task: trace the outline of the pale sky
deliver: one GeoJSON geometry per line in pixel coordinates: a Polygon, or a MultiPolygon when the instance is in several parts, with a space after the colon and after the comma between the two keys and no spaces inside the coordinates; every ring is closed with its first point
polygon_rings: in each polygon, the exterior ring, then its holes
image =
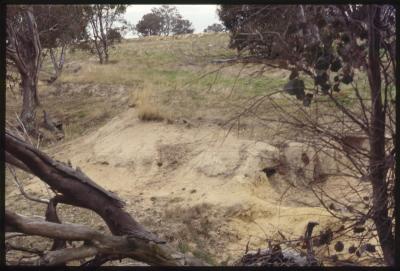
{"type": "MultiPolygon", "coordinates": [[[[170,5],[172,6],[176,6],[179,12],[184,19],[191,21],[196,33],[202,32],[208,26],[214,23],[220,23],[218,16],[216,12],[218,5],[199,5],[170,5]]],[[[125,19],[130,23],[136,25],[145,13],[150,13],[152,8],[156,7],[160,7],[162,5],[129,5],[125,14],[125,19]]],[[[132,33],[128,33],[127,37],[132,37],[132,33]]]]}

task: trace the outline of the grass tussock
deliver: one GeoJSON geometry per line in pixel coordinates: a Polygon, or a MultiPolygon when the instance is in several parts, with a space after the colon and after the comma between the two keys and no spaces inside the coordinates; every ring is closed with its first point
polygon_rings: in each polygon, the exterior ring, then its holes
{"type": "Polygon", "coordinates": [[[165,111],[163,111],[160,105],[156,101],[152,92],[151,88],[145,88],[141,91],[136,93],[132,99],[131,97],[131,107],[132,105],[136,106],[138,114],[138,118],[142,121],[162,121],[168,118],[165,111]]]}
{"type": "Polygon", "coordinates": [[[139,106],[138,116],[140,120],[145,121],[162,121],[165,119],[158,108],[152,105],[148,104],[140,107],[139,106]]]}

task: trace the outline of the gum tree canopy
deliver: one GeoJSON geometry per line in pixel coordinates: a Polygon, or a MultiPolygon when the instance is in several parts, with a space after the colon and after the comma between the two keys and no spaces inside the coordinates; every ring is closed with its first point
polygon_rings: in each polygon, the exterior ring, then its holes
{"type": "Polygon", "coordinates": [[[89,22],[89,26],[91,34],[91,42],[93,42],[95,51],[98,56],[100,64],[107,64],[109,59],[109,49],[115,40],[109,38],[113,36],[109,33],[116,31],[121,32],[119,31],[125,30],[127,22],[124,20],[122,15],[126,12],[127,5],[105,5],[95,4],[91,5],[85,6],[85,12],[89,22]]]}
{"type": "Polygon", "coordinates": [[[49,50],[55,71],[54,80],[60,75],[64,63],[66,47],[80,40],[86,32],[85,29],[87,24],[83,12],[83,7],[71,5],[66,6],[58,5],[36,5],[32,6],[26,5],[21,5],[15,6],[7,5],[6,32],[6,42],[7,78],[17,78],[20,83],[21,92],[23,99],[22,110],[20,116],[21,121],[28,132],[31,133],[35,131],[35,127],[36,109],[39,104],[37,89],[38,77],[42,62],[44,57],[43,50],[49,50]],[[57,52],[60,52],[58,61],[56,60],[57,56],[57,52]]]}
{"type": "MultiPolygon", "coordinates": [[[[79,43],[87,35],[86,28],[88,24],[88,20],[84,13],[84,6],[80,5],[33,5],[33,13],[35,17],[39,33],[40,40],[43,50],[49,52],[54,69],[53,82],[58,78],[62,71],[65,60],[66,51],[69,46],[79,43]]],[[[45,55],[48,52],[44,52],[45,55]]]]}

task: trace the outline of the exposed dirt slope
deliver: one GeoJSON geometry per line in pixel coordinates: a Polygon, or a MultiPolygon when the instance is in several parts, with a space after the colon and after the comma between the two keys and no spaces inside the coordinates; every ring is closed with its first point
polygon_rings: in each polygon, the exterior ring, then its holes
{"type": "MultiPolygon", "coordinates": [[[[182,124],[168,124],[161,122],[142,122],[138,120],[136,110],[129,109],[93,133],[61,145],[52,151],[59,160],[65,161],[69,158],[74,166],[78,165],[89,176],[105,188],[116,192],[128,201],[127,208],[146,226],[178,245],[181,250],[201,254],[213,253],[219,260],[235,260],[242,254],[249,239],[251,237],[250,247],[265,246],[265,234],[272,235],[279,229],[283,234],[299,236],[303,233],[307,222],[311,220],[319,222],[322,226],[329,222],[325,209],[311,206],[317,204],[308,192],[292,188],[282,195],[289,185],[278,173],[269,178],[261,170],[279,160],[279,149],[266,143],[240,139],[215,126],[189,128],[182,124]]],[[[44,186],[39,182],[32,182],[26,189],[45,193],[44,186]]],[[[207,258],[207,255],[197,255],[207,258]]]]}

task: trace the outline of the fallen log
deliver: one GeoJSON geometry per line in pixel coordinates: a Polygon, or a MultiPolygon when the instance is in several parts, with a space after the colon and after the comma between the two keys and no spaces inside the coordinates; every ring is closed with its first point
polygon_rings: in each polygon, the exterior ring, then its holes
{"type": "MultiPolygon", "coordinates": [[[[86,258],[100,253],[109,254],[118,254],[135,257],[136,251],[146,248],[147,242],[142,239],[126,235],[124,236],[117,236],[102,234],[84,225],[72,224],[61,224],[38,219],[29,218],[10,211],[6,210],[5,217],[6,225],[9,232],[10,230],[30,235],[36,235],[56,239],[60,239],[72,241],[86,241],[83,246],[76,248],[65,248],[54,251],[47,252],[40,260],[39,265],[56,265],[70,261],[86,258]]],[[[174,265],[174,261],[169,264],[174,265]]]]}
{"type": "MultiPolygon", "coordinates": [[[[124,209],[124,203],[118,196],[106,190],[98,185],[82,172],[79,168],[75,169],[51,158],[47,155],[34,147],[18,138],[6,129],[5,138],[5,149],[8,157],[7,162],[18,166],[22,169],[37,176],[54,190],[57,194],[51,203],[48,210],[48,217],[52,217],[53,222],[58,222],[56,216],[56,203],[61,203],[84,208],[92,210],[100,216],[106,223],[114,237],[123,236],[124,242],[133,242],[135,245],[129,255],[133,259],[147,263],[151,265],[187,265],[185,264],[203,265],[204,263],[196,259],[188,258],[170,248],[166,242],[147,230],[141,225],[128,213],[124,209]]],[[[69,240],[65,234],[71,229],[68,227],[51,236],[48,236],[48,232],[42,232],[42,236],[46,236],[57,240],[69,240]]],[[[87,253],[102,254],[106,257],[108,250],[100,250],[96,246],[96,249],[83,249],[79,255],[87,253]]],[[[23,218],[8,213],[8,219],[14,218],[15,223],[27,220],[20,220],[23,218]]],[[[60,229],[66,225],[63,224],[53,223],[60,229]]],[[[61,248],[65,246],[55,244],[53,248],[61,248]]],[[[11,225],[7,223],[6,227],[9,231],[11,225]]],[[[50,225],[41,223],[41,225],[48,227],[50,225]]],[[[90,231],[86,229],[86,233],[90,235],[90,231]]],[[[38,234],[36,230],[30,234],[38,234]]],[[[56,252],[61,250],[53,250],[55,256],[56,252]]]]}

